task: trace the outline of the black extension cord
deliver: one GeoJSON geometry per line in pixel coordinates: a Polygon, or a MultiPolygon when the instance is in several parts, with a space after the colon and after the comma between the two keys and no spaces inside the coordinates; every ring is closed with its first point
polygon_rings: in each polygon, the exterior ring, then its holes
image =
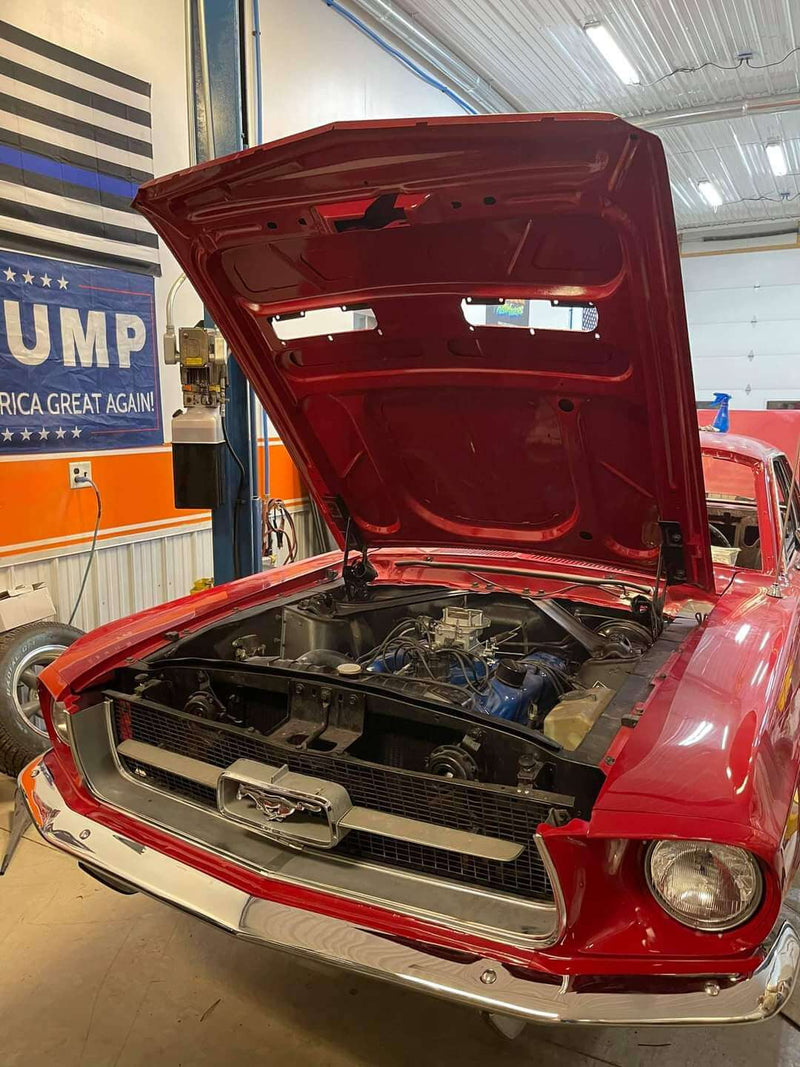
{"type": "Polygon", "coordinates": [[[92,478],[78,474],[75,478],[76,483],[90,485],[94,491],[96,499],[97,509],[96,518],[89,556],[78,593],[69,618],[67,625],[71,625],[77,612],[83,596],[88,577],[96,552],[97,541],[102,512],[102,502],[99,490],[92,478]]]}
{"type": "Polygon", "coordinates": [[[234,567],[234,577],[239,579],[242,575],[241,570],[239,528],[239,509],[242,503],[242,491],[246,475],[244,465],[232,446],[228,435],[226,419],[222,414],[221,422],[224,441],[229,452],[239,469],[239,479],[236,497],[233,504],[233,520],[232,527],[234,567]]]}

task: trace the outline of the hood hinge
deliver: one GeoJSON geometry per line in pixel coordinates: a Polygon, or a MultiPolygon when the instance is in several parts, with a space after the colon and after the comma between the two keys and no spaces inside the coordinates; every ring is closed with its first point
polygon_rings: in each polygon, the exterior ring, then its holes
{"type": "Polygon", "coordinates": [[[347,520],[345,534],[345,543],[342,570],[342,575],[347,599],[351,601],[364,601],[369,599],[369,583],[377,576],[377,572],[368,559],[368,547],[361,539],[353,524],[351,516],[344,510],[347,520]],[[360,555],[354,562],[350,563],[349,559],[351,548],[359,551],[360,555]]]}
{"type": "Polygon", "coordinates": [[[672,521],[659,521],[662,537],[661,558],[667,585],[681,584],[686,581],[687,574],[684,553],[684,539],[680,523],[672,521]]]}

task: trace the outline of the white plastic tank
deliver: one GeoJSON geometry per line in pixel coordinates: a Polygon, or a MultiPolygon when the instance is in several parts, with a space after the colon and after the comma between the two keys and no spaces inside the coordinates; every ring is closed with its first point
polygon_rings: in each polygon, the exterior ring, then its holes
{"type": "Polygon", "coordinates": [[[614,694],[614,690],[598,682],[592,688],[572,691],[564,694],[558,704],[553,707],[544,720],[544,735],[556,741],[569,751],[576,749],[607,706],[614,694]]]}

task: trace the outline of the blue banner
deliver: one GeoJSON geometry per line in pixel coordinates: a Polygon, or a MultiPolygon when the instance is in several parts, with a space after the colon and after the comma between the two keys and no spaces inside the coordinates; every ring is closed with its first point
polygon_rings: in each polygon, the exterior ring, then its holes
{"type": "Polygon", "coordinates": [[[154,281],[151,277],[105,268],[88,266],[0,250],[0,455],[136,447],[163,443],[155,321],[154,281]]]}

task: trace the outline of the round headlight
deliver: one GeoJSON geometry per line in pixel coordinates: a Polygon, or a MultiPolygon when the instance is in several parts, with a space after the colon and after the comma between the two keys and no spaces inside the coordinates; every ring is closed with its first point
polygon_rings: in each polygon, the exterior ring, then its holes
{"type": "Polygon", "coordinates": [[[739,925],[751,916],[760,903],[763,887],[760,869],[750,853],[737,847],[693,841],[663,841],[652,844],[646,858],[646,868],[650,887],[657,901],[666,912],[685,925],[705,931],[724,931],[739,925]]]}

